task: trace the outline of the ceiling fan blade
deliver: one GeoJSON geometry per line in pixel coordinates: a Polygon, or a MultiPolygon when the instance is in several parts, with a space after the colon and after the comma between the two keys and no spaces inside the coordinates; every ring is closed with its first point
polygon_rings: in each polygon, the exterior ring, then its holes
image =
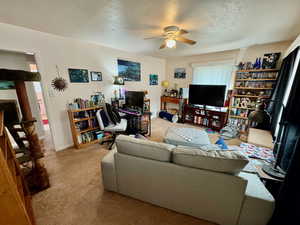
{"type": "Polygon", "coordinates": [[[162,45],[161,45],[159,49],[162,49],[166,47],[166,42],[164,41],[162,45]]]}
{"type": "Polygon", "coordinates": [[[183,29],[181,29],[175,34],[177,35],[181,35],[189,33],[189,32],[183,29]]]}
{"type": "Polygon", "coordinates": [[[196,44],[196,41],[192,40],[179,36],[175,38],[176,41],[177,39],[177,41],[192,45],[196,44]]]}
{"type": "Polygon", "coordinates": [[[160,39],[164,38],[161,34],[160,36],[156,36],[144,38],[144,40],[156,39],[160,39]]]}

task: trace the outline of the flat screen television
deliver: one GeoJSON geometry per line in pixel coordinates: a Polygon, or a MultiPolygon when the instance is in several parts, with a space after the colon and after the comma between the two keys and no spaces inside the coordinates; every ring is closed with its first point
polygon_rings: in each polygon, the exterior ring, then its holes
{"type": "Polygon", "coordinates": [[[226,86],[227,85],[196,85],[192,84],[194,85],[189,85],[189,104],[198,105],[207,105],[212,106],[223,107],[224,105],[226,86]]]}
{"type": "Polygon", "coordinates": [[[144,103],[144,92],[140,91],[126,91],[125,94],[125,106],[128,108],[140,111],[143,111],[144,103]]]}

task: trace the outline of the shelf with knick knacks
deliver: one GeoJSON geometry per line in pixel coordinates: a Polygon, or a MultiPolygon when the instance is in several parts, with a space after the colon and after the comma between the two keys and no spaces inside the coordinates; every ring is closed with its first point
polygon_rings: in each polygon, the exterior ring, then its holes
{"type": "Polygon", "coordinates": [[[278,70],[274,69],[262,69],[256,70],[250,69],[252,70],[237,70],[235,78],[234,87],[229,109],[229,123],[237,126],[240,132],[240,133],[247,134],[249,124],[248,119],[249,114],[256,108],[257,102],[263,99],[266,100],[270,98],[277,79],[278,70]]]}

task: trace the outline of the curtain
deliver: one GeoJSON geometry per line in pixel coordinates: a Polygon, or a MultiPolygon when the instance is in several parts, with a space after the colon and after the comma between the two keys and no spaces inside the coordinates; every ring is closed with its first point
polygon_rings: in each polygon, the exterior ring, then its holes
{"type": "Polygon", "coordinates": [[[299,63],[297,69],[298,70],[296,70],[292,84],[289,91],[289,96],[288,100],[286,104],[286,110],[287,108],[286,115],[286,120],[292,123],[300,124],[300,68],[299,63]]]}
{"type": "Polygon", "coordinates": [[[226,64],[224,65],[220,65],[202,66],[198,66],[194,68],[193,73],[193,77],[192,84],[209,85],[225,85],[227,86],[227,90],[231,88],[233,65],[226,64]]]}
{"type": "Polygon", "coordinates": [[[270,103],[267,110],[270,114],[271,116],[271,131],[273,136],[275,136],[275,133],[278,122],[280,119],[282,111],[281,112],[285,92],[288,85],[289,80],[292,74],[294,65],[298,52],[299,47],[292,52],[283,60],[281,68],[279,72],[277,82],[272,94],[270,101],[270,103]]]}
{"type": "Polygon", "coordinates": [[[282,106],[282,104],[278,104],[276,101],[284,102],[287,97],[287,102],[282,114],[281,123],[279,124],[280,130],[277,137],[283,137],[279,139],[280,144],[279,150],[276,146],[274,150],[277,153],[277,164],[285,171],[287,171],[286,175],[276,200],[275,206],[275,210],[271,219],[268,225],[298,224],[300,220],[299,208],[300,194],[300,177],[299,173],[300,169],[300,121],[299,117],[300,109],[300,100],[299,96],[300,88],[300,66],[297,68],[293,68],[297,65],[296,58],[299,48],[297,48],[285,59],[279,76],[286,76],[284,80],[282,77],[278,79],[279,83],[276,87],[278,92],[274,99],[273,106],[269,107],[273,110],[277,108],[282,106]],[[292,78],[291,82],[287,81],[284,87],[280,82],[287,80],[292,78]],[[283,90],[287,89],[288,96],[283,96],[284,94],[283,90]],[[283,93],[281,96],[278,93],[283,93]]]}
{"type": "Polygon", "coordinates": [[[275,204],[275,210],[271,219],[268,225],[278,225],[299,224],[300,218],[299,210],[300,194],[300,184],[299,180],[300,178],[299,174],[300,168],[300,142],[299,137],[296,144],[294,147],[293,155],[292,155],[289,167],[275,204]]]}

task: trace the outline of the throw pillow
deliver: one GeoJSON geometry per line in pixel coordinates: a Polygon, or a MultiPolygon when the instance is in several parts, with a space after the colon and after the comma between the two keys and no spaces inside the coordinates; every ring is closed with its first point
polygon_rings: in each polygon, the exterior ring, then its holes
{"type": "Polygon", "coordinates": [[[220,137],[215,144],[219,145],[220,146],[222,150],[228,150],[228,146],[227,145],[222,137],[220,137]]]}

